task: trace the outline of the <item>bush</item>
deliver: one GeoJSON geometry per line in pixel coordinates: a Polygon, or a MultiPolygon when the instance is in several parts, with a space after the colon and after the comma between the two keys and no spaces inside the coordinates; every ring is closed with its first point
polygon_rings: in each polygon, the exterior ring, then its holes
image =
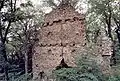
{"type": "Polygon", "coordinates": [[[106,80],[109,81],[120,81],[120,74],[119,76],[117,75],[115,76],[111,76],[106,80]]]}
{"type": "Polygon", "coordinates": [[[80,73],[79,70],[80,72],[79,68],[70,68],[66,69],[68,68],[65,68],[55,71],[56,76],[57,80],[58,81],[98,81],[97,77],[90,73],[80,73]]]}
{"type": "Polygon", "coordinates": [[[56,70],[54,73],[57,79],[57,81],[104,81],[104,77],[102,73],[99,68],[99,67],[96,62],[92,59],[89,58],[91,57],[82,56],[81,59],[78,60],[77,63],[78,66],[73,68],[63,68],[59,70],[56,70]]]}
{"type": "Polygon", "coordinates": [[[77,61],[77,65],[79,69],[80,67],[81,71],[79,72],[84,73],[90,73],[94,75],[95,77],[96,75],[96,78],[100,81],[104,81],[104,77],[102,72],[99,67],[100,67],[96,62],[94,59],[94,57],[92,56],[86,55],[88,56],[81,56],[77,61]]]}
{"type": "Polygon", "coordinates": [[[26,74],[22,75],[17,78],[10,78],[10,81],[30,81],[28,80],[32,79],[32,74],[24,75],[26,74]]]}

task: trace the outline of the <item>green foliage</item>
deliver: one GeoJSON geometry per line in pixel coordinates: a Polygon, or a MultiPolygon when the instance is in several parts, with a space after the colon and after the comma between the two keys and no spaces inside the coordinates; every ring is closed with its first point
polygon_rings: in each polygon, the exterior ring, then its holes
{"type": "Polygon", "coordinates": [[[113,29],[115,26],[114,20],[112,19],[116,19],[118,21],[120,20],[118,19],[120,15],[118,15],[120,11],[119,9],[118,11],[119,6],[118,8],[119,4],[118,6],[118,1],[114,0],[88,0],[88,11],[86,16],[87,26],[87,32],[88,40],[91,41],[92,39],[92,42],[95,42],[97,37],[99,34],[98,35],[97,31],[98,33],[101,28],[105,28],[104,29],[106,32],[108,36],[110,32],[111,34],[113,39],[115,40],[114,37],[114,33],[115,33],[113,29]]]}
{"type": "Polygon", "coordinates": [[[78,7],[78,3],[84,0],[55,0],[57,1],[53,0],[43,0],[44,4],[43,2],[43,6],[45,6],[50,7],[54,9],[55,8],[61,3],[65,1],[69,2],[74,8],[79,9],[81,8],[80,5],[78,7]]]}
{"type": "Polygon", "coordinates": [[[97,61],[95,61],[93,56],[88,56],[90,55],[86,56],[81,56],[79,60],[77,62],[78,67],[81,69],[81,73],[90,73],[94,75],[100,80],[104,79],[103,78],[103,76],[102,72],[99,67],[101,67],[95,62],[97,61]]]}
{"type": "Polygon", "coordinates": [[[70,68],[68,69],[64,68],[62,69],[55,72],[55,73],[57,77],[57,81],[97,81],[99,80],[95,77],[97,76],[92,75],[94,74],[88,73],[82,73],[84,74],[80,73],[78,72],[80,72],[78,68],[70,68]]]}
{"type": "Polygon", "coordinates": [[[110,76],[107,81],[120,81],[120,76],[110,76]]]}
{"type": "Polygon", "coordinates": [[[28,75],[25,74],[20,76],[17,78],[13,78],[15,77],[10,78],[10,80],[8,81],[28,81],[32,79],[32,74],[26,74],[28,75]]]}
{"type": "Polygon", "coordinates": [[[82,58],[78,60],[78,67],[70,68],[62,68],[64,69],[57,70],[54,72],[58,81],[104,81],[104,77],[101,71],[100,71],[99,67],[95,61],[91,59],[89,59],[89,58],[85,56],[86,57],[82,57],[82,58]]]}

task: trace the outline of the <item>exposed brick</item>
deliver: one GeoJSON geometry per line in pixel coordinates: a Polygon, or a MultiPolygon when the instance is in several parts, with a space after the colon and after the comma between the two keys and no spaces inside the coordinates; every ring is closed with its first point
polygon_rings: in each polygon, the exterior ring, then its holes
{"type": "Polygon", "coordinates": [[[35,47],[35,51],[36,51],[33,57],[33,70],[34,74],[38,74],[43,71],[46,72],[51,71],[49,70],[54,70],[60,63],[63,57],[65,60],[66,64],[68,64],[68,66],[76,66],[75,62],[75,58],[76,54],[75,52],[81,48],[83,48],[83,45],[85,45],[85,30],[84,23],[83,23],[85,19],[83,15],[76,12],[74,8],[72,6],[68,5],[64,6],[66,5],[61,6],[60,4],[60,6],[45,16],[45,23],[40,31],[38,38],[39,38],[39,46],[35,47]]]}

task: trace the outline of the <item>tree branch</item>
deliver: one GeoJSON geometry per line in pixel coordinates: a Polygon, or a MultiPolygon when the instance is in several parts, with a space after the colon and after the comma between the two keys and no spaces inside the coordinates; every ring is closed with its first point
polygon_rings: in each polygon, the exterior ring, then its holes
{"type": "Polygon", "coordinates": [[[16,33],[18,36],[21,42],[24,43],[24,42],[21,35],[20,34],[16,32],[16,33]]]}
{"type": "Polygon", "coordinates": [[[16,10],[16,1],[18,0],[15,0],[14,7],[14,13],[16,10]]]}
{"type": "MultiPolygon", "coordinates": [[[[2,15],[1,12],[0,13],[0,35],[2,42],[3,40],[3,36],[2,31],[1,18],[2,15]]],[[[0,10],[1,11],[4,6],[4,4],[5,0],[3,0],[1,1],[0,10]]]]}
{"type": "Polygon", "coordinates": [[[3,39],[2,29],[1,20],[0,22],[0,35],[2,41],[3,39]]]}
{"type": "Polygon", "coordinates": [[[3,43],[5,43],[7,36],[7,35],[9,31],[9,29],[11,25],[11,21],[9,21],[7,28],[5,32],[3,43]]]}
{"type": "Polygon", "coordinates": [[[0,12],[1,10],[4,6],[4,4],[5,0],[1,1],[0,12]]]}
{"type": "Polygon", "coordinates": [[[117,23],[119,23],[116,18],[113,18],[115,23],[119,29],[119,24],[117,23]]]}

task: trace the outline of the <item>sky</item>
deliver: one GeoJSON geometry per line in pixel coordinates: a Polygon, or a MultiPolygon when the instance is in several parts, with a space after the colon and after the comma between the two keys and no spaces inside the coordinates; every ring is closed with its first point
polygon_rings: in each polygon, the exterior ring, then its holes
{"type": "MultiPolygon", "coordinates": [[[[79,6],[80,4],[83,9],[82,13],[85,13],[87,10],[87,4],[83,3],[87,0],[80,0],[82,1],[78,3],[79,6]]],[[[43,2],[41,1],[43,0],[31,0],[36,7],[37,5],[37,8],[41,7],[39,6],[42,5],[43,2]]],[[[41,9],[46,13],[49,13],[52,9],[49,7],[45,7],[41,9]]],[[[30,0],[18,0],[18,7],[20,3],[24,3],[30,0]]],[[[57,0],[53,0],[56,2],[57,4],[57,0]]],[[[78,9],[77,11],[79,11],[78,9]]]]}

